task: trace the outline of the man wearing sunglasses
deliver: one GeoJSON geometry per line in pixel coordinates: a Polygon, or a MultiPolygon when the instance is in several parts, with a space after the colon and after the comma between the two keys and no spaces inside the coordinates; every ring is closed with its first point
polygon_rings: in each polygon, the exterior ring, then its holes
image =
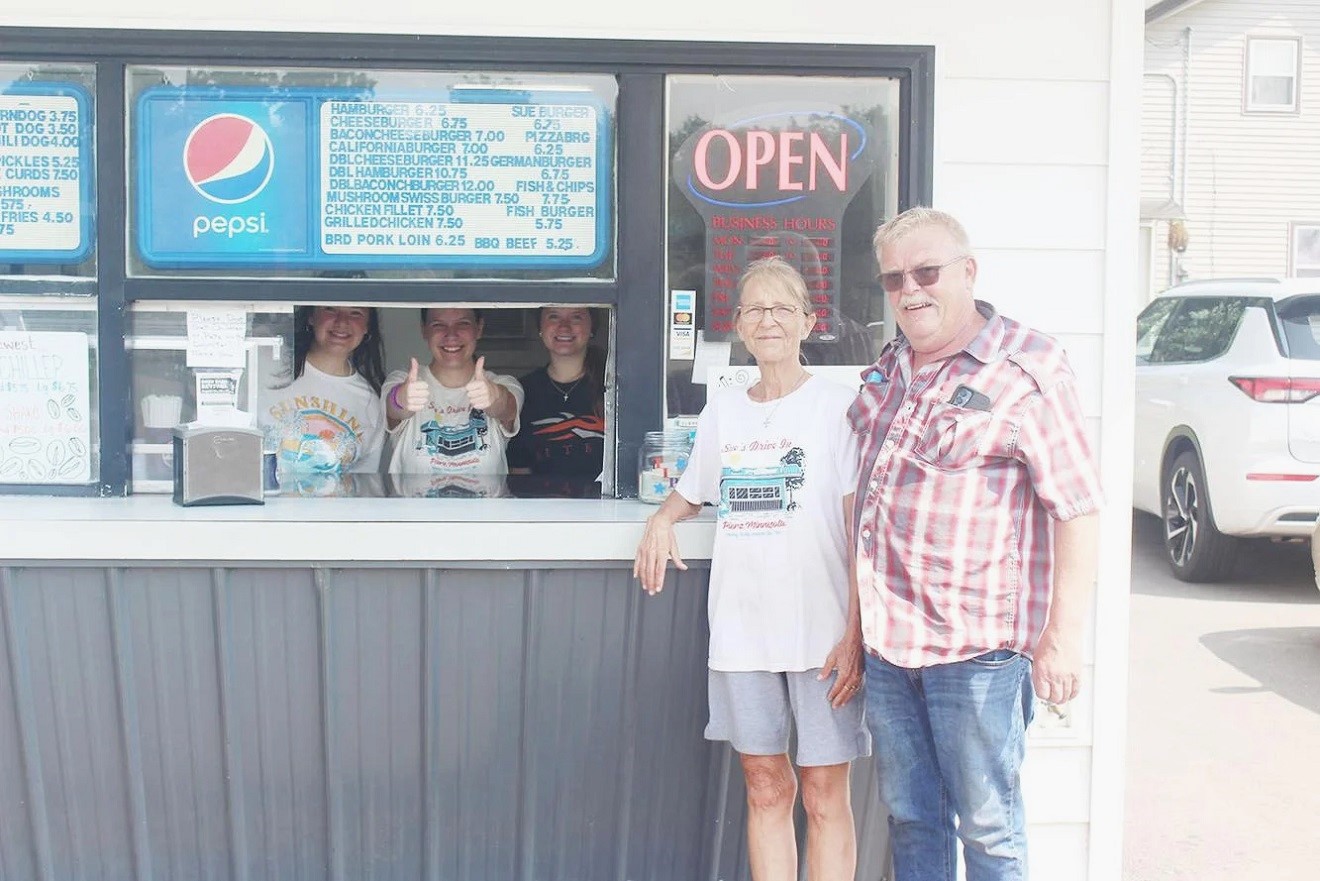
{"type": "Polygon", "coordinates": [[[1026,820],[1018,778],[1035,695],[1057,705],[1079,693],[1084,625],[1094,576],[1101,491],[1072,372],[1062,347],[1051,338],[1003,316],[972,295],[978,267],[961,223],[942,211],[912,208],[880,227],[874,238],[882,283],[900,332],[868,370],[848,418],[860,437],[861,467],[855,506],[856,559],[866,658],[866,696],[882,799],[890,809],[896,881],[955,881],[957,839],[962,841],[967,881],[1026,879],[1026,820]]]}

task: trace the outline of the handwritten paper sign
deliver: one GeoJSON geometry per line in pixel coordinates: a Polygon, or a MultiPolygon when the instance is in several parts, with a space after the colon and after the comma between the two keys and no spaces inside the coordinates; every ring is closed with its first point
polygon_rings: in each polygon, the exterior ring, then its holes
{"type": "Polygon", "coordinates": [[[91,481],[90,401],[89,396],[89,344],[87,335],[79,332],[27,332],[0,331],[0,484],[77,484],[91,481]]]}
{"type": "Polygon", "coordinates": [[[247,314],[244,309],[213,307],[209,308],[190,308],[187,313],[187,338],[186,365],[191,368],[205,367],[242,368],[245,362],[244,342],[246,334],[247,314]]]}

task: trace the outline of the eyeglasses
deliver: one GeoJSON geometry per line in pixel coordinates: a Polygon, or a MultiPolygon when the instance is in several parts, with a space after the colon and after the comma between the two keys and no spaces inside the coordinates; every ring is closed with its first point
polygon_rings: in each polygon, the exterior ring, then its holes
{"type": "Polygon", "coordinates": [[[880,273],[878,277],[884,289],[888,292],[894,293],[903,290],[906,275],[910,274],[918,286],[926,287],[937,283],[942,269],[967,258],[971,255],[963,255],[954,258],[942,264],[922,266],[906,271],[896,271],[880,273]]]}
{"type": "Polygon", "coordinates": [[[739,305],[737,316],[740,320],[745,320],[751,323],[759,323],[767,313],[777,322],[784,322],[804,312],[800,307],[784,304],[775,304],[768,307],[756,305],[743,307],[739,305]]]}

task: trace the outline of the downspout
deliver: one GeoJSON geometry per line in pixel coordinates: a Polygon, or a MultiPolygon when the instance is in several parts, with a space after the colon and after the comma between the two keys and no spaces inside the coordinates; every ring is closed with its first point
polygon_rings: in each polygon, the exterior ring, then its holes
{"type": "MultiPolygon", "coordinates": [[[[1178,189],[1178,203],[1186,213],[1188,209],[1186,195],[1188,156],[1189,105],[1190,83],[1190,45],[1192,30],[1188,25],[1182,32],[1182,44],[1183,48],[1182,67],[1183,80],[1181,94],[1182,101],[1181,114],[1182,119],[1181,144],[1181,159],[1177,164],[1179,176],[1178,189]]],[[[1173,274],[1175,264],[1180,263],[1170,250],[1171,262],[1170,283],[1175,284],[1182,280],[1173,274]]]]}
{"type": "MultiPolygon", "coordinates": [[[[1169,164],[1167,172],[1168,196],[1171,201],[1176,201],[1181,204],[1179,197],[1179,181],[1181,166],[1179,159],[1179,125],[1183,115],[1181,107],[1181,91],[1178,78],[1170,73],[1147,73],[1144,78],[1168,80],[1172,91],[1172,97],[1169,108],[1172,116],[1172,122],[1170,131],[1169,164]]],[[[1167,249],[1167,288],[1178,283],[1174,273],[1175,254],[1172,249],[1167,249]]]]}

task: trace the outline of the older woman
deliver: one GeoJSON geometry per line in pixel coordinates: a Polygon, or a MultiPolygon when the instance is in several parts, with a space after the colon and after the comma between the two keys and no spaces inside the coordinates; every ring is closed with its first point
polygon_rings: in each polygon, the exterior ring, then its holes
{"type": "Polygon", "coordinates": [[[710,580],[709,740],[728,740],[740,755],[747,788],[749,860],[755,881],[788,881],[798,876],[793,814],[798,782],[787,754],[790,719],[798,734],[796,759],[807,820],[807,875],[815,881],[853,879],[856,853],[848,784],[849,762],[871,750],[860,700],[852,701],[862,682],[861,636],[856,584],[847,561],[852,500],[857,465],[856,444],[844,417],[855,395],[849,389],[809,374],[801,365],[800,348],[815,324],[803,278],[781,258],[753,262],[740,281],[735,330],[760,368],[760,381],[749,389],[715,394],[700,415],[692,456],[676,488],[649,521],[637,551],[634,573],[650,595],[660,592],[668,559],[684,570],[673,524],[696,514],[703,502],[719,506],[710,580]]]}

